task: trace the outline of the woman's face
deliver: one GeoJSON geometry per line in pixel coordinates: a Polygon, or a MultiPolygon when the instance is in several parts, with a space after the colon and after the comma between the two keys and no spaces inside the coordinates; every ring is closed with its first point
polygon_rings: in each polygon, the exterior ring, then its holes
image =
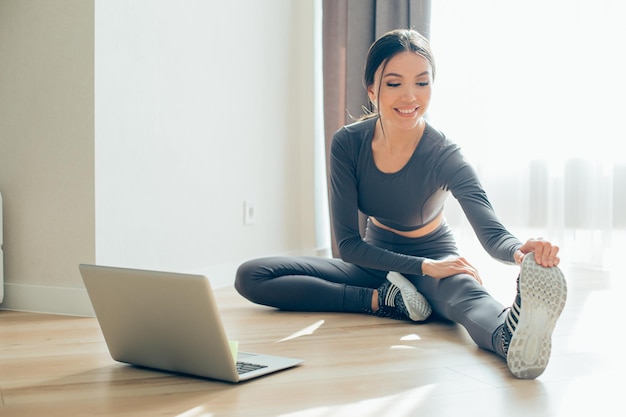
{"type": "Polygon", "coordinates": [[[392,123],[398,127],[409,128],[416,127],[426,112],[431,99],[432,69],[427,59],[417,53],[406,51],[398,54],[389,60],[381,76],[384,64],[380,66],[376,73],[374,85],[368,87],[368,97],[378,108],[378,112],[385,123],[392,123]]]}

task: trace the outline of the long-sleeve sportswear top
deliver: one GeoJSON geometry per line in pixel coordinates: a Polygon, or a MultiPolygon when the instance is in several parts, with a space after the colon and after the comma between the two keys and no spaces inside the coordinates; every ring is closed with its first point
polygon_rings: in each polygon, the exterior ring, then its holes
{"type": "Polygon", "coordinates": [[[426,225],[443,211],[445,202],[450,193],[457,199],[483,247],[493,257],[505,263],[514,263],[513,254],[523,244],[503,226],[492,207],[474,169],[464,158],[459,147],[440,132],[427,123],[423,135],[410,159],[403,168],[394,173],[384,173],[377,168],[373,159],[372,142],[377,118],[370,118],[343,127],[334,134],[330,151],[330,191],[331,219],[340,257],[345,261],[374,269],[420,275],[423,258],[393,252],[373,246],[362,240],[359,231],[358,210],[387,226],[400,231],[410,231],[426,225]]]}

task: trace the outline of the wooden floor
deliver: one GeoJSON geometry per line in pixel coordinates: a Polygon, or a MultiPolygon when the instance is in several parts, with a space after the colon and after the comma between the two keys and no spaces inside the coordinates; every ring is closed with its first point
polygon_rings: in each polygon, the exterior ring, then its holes
{"type": "MultiPolygon", "coordinates": [[[[333,417],[404,416],[521,416],[624,415],[622,400],[626,370],[624,362],[622,298],[624,277],[600,270],[564,267],[569,287],[568,303],[553,335],[553,355],[545,373],[536,380],[524,381],[513,378],[502,361],[493,354],[476,348],[462,327],[448,323],[412,324],[362,315],[293,313],[281,312],[251,304],[237,295],[232,288],[218,289],[217,296],[229,338],[240,341],[241,349],[303,358],[306,362],[300,367],[237,385],[146,370],[114,362],[110,357],[95,319],[0,311],[0,416],[231,416],[333,417]]],[[[509,300],[513,298],[515,270],[506,265],[502,270],[511,277],[484,283],[493,287],[494,295],[509,300]]]]}

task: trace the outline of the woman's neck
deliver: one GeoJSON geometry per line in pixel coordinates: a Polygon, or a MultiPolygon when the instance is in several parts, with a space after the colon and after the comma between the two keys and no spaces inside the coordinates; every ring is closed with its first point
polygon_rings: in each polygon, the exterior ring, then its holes
{"type": "Polygon", "coordinates": [[[386,148],[391,153],[415,149],[424,132],[426,124],[424,118],[420,119],[416,126],[410,129],[404,129],[398,128],[392,125],[387,125],[379,118],[376,129],[375,139],[378,139],[380,145],[386,148]]]}

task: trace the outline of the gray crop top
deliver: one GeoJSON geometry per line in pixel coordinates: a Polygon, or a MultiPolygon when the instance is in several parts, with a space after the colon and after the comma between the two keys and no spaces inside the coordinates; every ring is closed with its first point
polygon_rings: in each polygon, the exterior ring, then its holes
{"type": "Polygon", "coordinates": [[[384,173],[376,167],[372,153],[372,139],[377,118],[372,118],[345,126],[336,132],[331,143],[330,156],[330,199],[332,224],[340,255],[343,260],[359,265],[376,269],[411,274],[421,274],[422,258],[395,253],[373,246],[362,240],[359,231],[358,210],[368,216],[373,216],[383,224],[400,231],[414,230],[428,223],[443,211],[445,202],[450,193],[457,199],[483,247],[493,257],[505,263],[514,263],[513,253],[522,245],[517,238],[507,231],[497,217],[473,168],[464,158],[459,147],[427,123],[424,133],[415,151],[405,166],[396,173],[384,173]]]}

